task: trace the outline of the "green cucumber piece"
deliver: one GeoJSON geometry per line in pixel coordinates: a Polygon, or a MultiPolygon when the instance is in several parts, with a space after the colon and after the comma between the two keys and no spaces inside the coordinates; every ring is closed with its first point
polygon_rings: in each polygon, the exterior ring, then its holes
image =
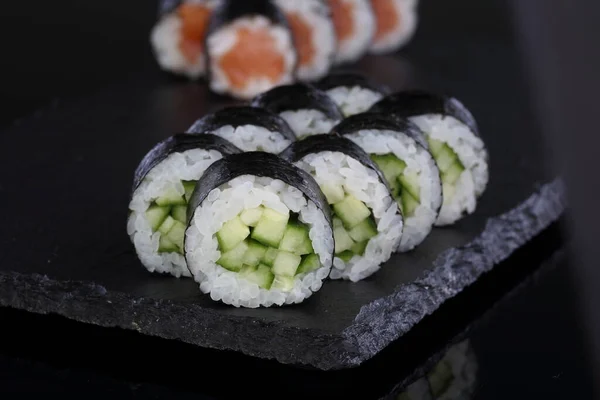
{"type": "Polygon", "coordinates": [[[343,200],[345,195],[344,188],[340,185],[322,185],[321,189],[327,200],[329,204],[333,204],[343,200]]]}
{"type": "Polygon", "coordinates": [[[286,292],[288,292],[292,290],[294,286],[294,278],[292,277],[285,276],[275,275],[273,280],[272,282],[271,289],[277,289],[286,292]]]}
{"type": "Polygon", "coordinates": [[[277,257],[278,251],[277,249],[269,247],[266,251],[264,256],[262,260],[263,264],[267,265],[271,267],[272,267],[276,257],[277,257]]]}
{"type": "Polygon", "coordinates": [[[289,276],[291,277],[295,276],[297,270],[300,264],[301,260],[300,256],[289,252],[280,250],[277,255],[274,261],[272,268],[273,272],[277,275],[289,276]]]}
{"type": "Polygon", "coordinates": [[[415,213],[414,212],[419,205],[420,203],[413,197],[408,192],[404,192],[402,196],[402,212],[403,212],[405,216],[411,216],[415,213]]]}
{"type": "Polygon", "coordinates": [[[347,250],[335,255],[341,259],[345,262],[349,262],[355,254],[351,251],[349,250],[347,250]]]}
{"type": "Polygon", "coordinates": [[[151,228],[153,232],[157,231],[160,226],[164,221],[167,217],[170,211],[170,207],[162,207],[154,205],[149,207],[145,213],[146,218],[150,224],[151,228]]]}
{"type": "Polygon", "coordinates": [[[300,255],[309,254],[314,252],[309,235],[309,228],[298,223],[290,223],[287,227],[278,249],[300,255]]]}
{"type": "Polygon", "coordinates": [[[186,225],[176,220],[173,226],[166,235],[180,250],[183,250],[184,239],[185,235],[186,225]]]}
{"type": "Polygon", "coordinates": [[[438,167],[441,172],[445,172],[457,159],[456,153],[445,143],[438,155],[435,157],[438,167]]]}
{"type": "Polygon", "coordinates": [[[419,174],[413,171],[404,174],[398,177],[399,182],[405,190],[409,192],[413,198],[420,202],[420,193],[419,174]]]}
{"type": "Polygon", "coordinates": [[[428,373],[427,378],[433,395],[438,398],[445,392],[446,392],[455,378],[452,369],[451,365],[444,358],[442,361],[438,362],[430,372],[428,373]]]}
{"type": "Polygon", "coordinates": [[[263,264],[258,264],[260,265],[254,267],[250,266],[244,265],[241,271],[240,270],[240,275],[249,281],[255,283],[260,287],[266,289],[270,289],[274,279],[274,275],[269,267],[263,264]]]}
{"type": "Polygon", "coordinates": [[[187,206],[182,205],[178,205],[178,206],[173,207],[171,211],[171,215],[178,221],[185,224],[187,221],[187,206]]]}
{"type": "Polygon", "coordinates": [[[438,156],[442,150],[445,145],[444,141],[437,140],[429,137],[427,140],[431,154],[435,157],[434,158],[438,156]]]}
{"type": "Polygon", "coordinates": [[[334,228],[335,253],[337,254],[350,249],[354,244],[352,239],[341,223],[334,228]]]}
{"type": "Polygon", "coordinates": [[[174,218],[169,215],[165,219],[161,225],[159,226],[158,231],[163,234],[167,234],[175,224],[177,222],[174,218]]]}
{"type": "Polygon", "coordinates": [[[319,268],[321,266],[319,256],[315,253],[304,256],[297,270],[297,274],[304,273],[308,273],[319,268]]]}
{"type": "Polygon", "coordinates": [[[461,175],[465,169],[463,165],[458,160],[453,164],[442,174],[442,178],[443,182],[452,185],[454,185],[461,175]]]}
{"type": "Polygon", "coordinates": [[[260,219],[263,213],[263,208],[261,205],[260,207],[249,209],[244,210],[240,215],[240,220],[241,218],[242,222],[248,226],[255,227],[258,222],[260,219]]]}
{"type": "Polygon", "coordinates": [[[220,230],[216,234],[221,251],[227,252],[237,246],[240,242],[247,238],[250,233],[250,229],[243,223],[239,217],[235,217],[224,224],[220,230]]]}
{"type": "Polygon", "coordinates": [[[181,205],[185,205],[186,201],[183,196],[183,195],[179,193],[176,189],[171,187],[155,200],[155,203],[160,206],[181,205]]]}
{"type": "Polygon", "coordinates": [[[185,191],[184,198],[186,202],[189,202],[196,185],[196,181],[182,181],[183,186],[185,191]]]}
{"type": "Polygon", "coordinates": [[[442,186],[443,196],[443,200],[445,204],[447,202],[454,197],[456,189],[455,189],[454,185],[449,184],[444,182],[442,186]]]}
{"type": "Polygon", "coordinates": [[[274,210],[267,208],[265,208],[262,215],[252,233],[251,237],[263,244],[272,247],[278,247],[281,240],[285,232],[289,218],[289,214],[282,214],[274,210]]]}
{"type": "Polygon", "coordinates": [[[333,205],[334,212],[344,224],[347,229],[350,229],[371,215],[369,208],[361,201],[351,195],[347,195],[343,200],[333,205]]]}
{"type": "Polygon", "coordinates": [[[244,264],[251,266],[255,266],[259,264],[262,260],[267,250],[267,247],[253,240],[248,240],[248,248],[244,256],[244,264]]]}
{"type": "Polygon", "coordinates": [[[171,241],[168,237],[167,235],[161,234],[159,241],[159,247],[158,252],[161,253],[165,253],[178,252],[178,249],[176,244],[171,241]]]}
{"type": "Polygon", "coordinates": [[[398,158],[394,154],[390,154],[380,155],[371,154],[371,159],[376,163],[379,168],[383,173],[385,178],[390,184],[395,181],[398,175],[402,174],[402,173],[406,167],[406,163],[398,158]]]}
{"type": "Polygon", "coordinates": [[[215,262],[224,268],[234,272],[239,272],[244,264],[245,255],[249,247],[248,243],[246,241],[242,241],[235,247],[227,252],[222,253],[220,258],[215,262]]]}
{"type": "Polygon", "coordinates": [[[353,241],[358,242],[366,241],[377,235],[377,228],[374,220],[369,217],[364,220],[349,231],[348,232],[349,236],[351,237],[353,241]]]}
{"type": "Polygon", "coordinates": [[[368,243],[368,240],[364,240],[366,241],[356,243],[352,246],[351,251],[355,254],[359,255],[363,255],[368,243]]]}

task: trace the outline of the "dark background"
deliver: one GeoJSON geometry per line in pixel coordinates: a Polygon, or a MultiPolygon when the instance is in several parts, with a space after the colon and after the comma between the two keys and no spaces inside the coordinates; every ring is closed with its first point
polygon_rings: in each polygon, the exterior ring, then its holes
{"type": "MultiPolygon", "coordinates": [[[[4,128],[24,118],[34,118],[37,112],[50,112],[57,102],[86,95],[100,88],[145,76],[149,79],[168,79],[156,68],[148,43],[148,35],[155,19],[155,2],[147,0],[132,0],[121,2],[58,0],[50,2],[30,0],[26,2],[12,1],[2,5],[0,16],[0,45],[2,49],[0,99],[0,127],[4,128]]],[[[590,266],[590,252],[582,253],[588,257],[572,259],[571,249],[558,251],[546,262],[541,275],[502,303],[469,334],[480,365],[476,399],[591,399],[594,374],[589,340],[593,333],[580,306],[590,299],[583,290],[578,267],[590,266]]],[[[519,69],[523,76],[544,76],[544,81],[524,79],[523,92],[514,96],[524,96],[533,91],[532,108],[546,116],[560,93],[540,90],[555,82],[560,86],[568,83],[552,81],[555,76],[569,76],[568,70],[538,72],[545,69],[540,60],[561,60],[544,58],[548,54],[555,55],[568,44],[556,37],[539,36],[550,24],[544,25],[542,8],[519,6],[510,9],[511,2],[498,0],[422,0],[421,26],[414,40],[404,52],[408,59],[416,46],[431,46],[441,34],[470,35],[479,46],[488,46],[492,56],[495,45],[514,47],[514,59],[498,63],[498,69],[490,72],[490,80],[507,68],[519,69]],[[540,42],[548,44],[554,39],[556,45],[544,53],[540,42]]],[[[0,398],[19,398],[25,393],[59,392],[71,396],[145,398],[202,398],[188,388],[135,381],[111,374],[110,367],[80,369],[55,353],[51,357],[26,350],[27,345],[14,336],[15,347],[3,346],[0,356],[0,398]]],[[[3,309],[0,313],[0,325],[28,320],[28,316],[3,309]]],[[[452,68],[443,64],[445,58],[456,49],[439,49],[440,68],[452,68]]],[[[96,334],[104,337],[118,334],[100,329],[96,334]]],[[[35,329],[35,322],[23,322],[35,329]]],[[[573,52],[569,57],[582,56],[573,52]]],[[[585,37],[595,37],[589,31],[585,37]]],[[[63,323],[50,319],[48,323],[63,323]]]]}

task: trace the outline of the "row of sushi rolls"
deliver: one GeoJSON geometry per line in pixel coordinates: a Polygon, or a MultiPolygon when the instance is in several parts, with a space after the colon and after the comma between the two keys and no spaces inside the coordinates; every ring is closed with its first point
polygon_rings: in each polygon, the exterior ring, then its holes
{"type": "Polygon", "coordinates": [[[184,132],[174,134],[156,144],[143,158],[135,170],[126,228],[140,260],[148,271],[195,279],[201,292],[216,300],[237,307],[262,307],[299,303],[311,296],[327,281],[340,280],[353,284],[377,273],[394,254],[415,251],[434,229],[451,226],[474,212],[488,184],[488,153],[472,113],[455,97],[421,90],[391,91],[356,71],[335,71],[315,84],[299,82],[275,87],[246,102],[224,106],[199,118],[184,132]]]}

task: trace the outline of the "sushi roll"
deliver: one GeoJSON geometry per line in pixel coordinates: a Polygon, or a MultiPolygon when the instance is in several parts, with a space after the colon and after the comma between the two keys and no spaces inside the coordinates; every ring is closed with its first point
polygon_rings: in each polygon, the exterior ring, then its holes
{"type": "Polygon", "coordinates": [[[236,146],[221,138],[210,134],[199,136],[176,134],[160,142],[146,154],[136,169],[130,201],[127,231],[143,266],[150,272],[165,273],[178,277],[191,277],[183,253],[183,237],[187,216],[187,204],[197,181],[210,165],[224,156],[242,152],[236,146]]]}
{"type": "Polygon", "coordinates": [[[326,93],[338,106],[342,112],[346,117],[367,111],[373,104],[380,100],[386,95],[390,93],[389,89],[383,85],[377,84],[361,74],[349,72],[334,72],[319,81],[315,86],[326,93]]]}
{"type": "Polygon", "coordinates": [[[415,90],[390,94],[371,107],[372,111],[391,113],[397,116],[408,118],[424,132],[431,151],[440,169],[443,185],[444,202],[436,226],[444,226],[452,224],[475,211],[479,197],[485,192],[489,178],[488,166],[489,157],[485,144],[480,135],[476,121],[470,111],[457,98],[415,90]]]}
{"type": "Polygon", "coordinates": [[[252,102],[252,106],[266,109],[279,115],[288,123],[298,139],[315,134],[327,133],[344,118],[340,109],[326,93],[306,83],[295,83],[274,88],[255,97],[252,102]]]}
{"type": "Polygon", "coordinates": [[[310,174],[318,183],[332,210],[335,245],[335,256],[330,276],[333,280],[341,278],[355,282],[370,276],[379,270],[382,264],[389,259],[400,242],[403,230],[403,217],[382,173],[366,152],[350,140],[336,135],[324,134],[309,137],[294,143],[279,155],[310,174]]]}
{"type": "Polygon", "coordinates": [[[151,30],[150,41],[156,60],[161,68],[175,74],[185,76],[191,79],[196,79],[204,76],[206,71],[206,61],[204,49],[205,37],[213,10],[218,4],[220,0],[163,0],[160,4],[160,11],[158,20],[151,30]]]}
{"type": "Polygon", "coordinates": [[[330,207],[318,185],[310,175],[274,154],[259,152],[247,152],[226,157],[212,164],[198,182],[188,205],[188,225],[185,235],[185,255],[188,266],[201,291],[217,301],[238,307],[265,307],[303,302],[321,288],[323,280],[329,275],[333,263],[334,242],[330,207]]]}
{"type": "Polygon", "coordinates": [[[438,217],[443,200],[440,173],[421,131],[416,125],[408,121],[382,114],[372,113],[362,113],[347,118],[334,128],[332,132],[348,138],[367,152],[383,173],[392,193],[403,213],[404,219],[404,230],[401,241],[396,251],[405,252],[414,249],[428,236],[438,217]]]}
{"type": "Polygon", "coordinates": [[[376,20],[370,0],[327,0],[331,11],[332,18],[335,28],[337,39],[337,48],[335,62],[337,65],[356,61],[368,52],[376,31],[376,20]]]}
{"type": "Polygon", "coordinates": [[[275,86],[294,82],[298,58],[294,43],[293,36],[286,18],[277,6],[271,0],[223,0],[213,11],[206,38],[206,52],[208,63],[209,86],[215,93],[228,95],[241,99],[249,99],[275,86]]]}
{"type": "Polygon", "coordinates": [[[300,81],[311,81],[319,79],[327,74],[334,60],[337,44],[335,28],[331,19],[329,8],[324,0],[274,0],[286,16],[293,34],[295,47],[298,55],[298,66],[296,76],[300,81]]]}
{"type": "Polygon", "coordinates": [[[370,0],[376,19],[376,32],[370,50],[371,53],[376,54],[389,53],[398,50],[412,38],[416,30],[418,19],[418,15],[417,10],[418,0],[370,0]]]}
{"type": "Polygon", "coordinates": [[[268,110],[249,106],[229,106],[200,118],[188,129],[186,133],[196,134],[210,133],[221,137],[229,141],[244,151],[261,151],[273,153],[279,153],[296,140],[296,136],[284,119],[268,110]]]}

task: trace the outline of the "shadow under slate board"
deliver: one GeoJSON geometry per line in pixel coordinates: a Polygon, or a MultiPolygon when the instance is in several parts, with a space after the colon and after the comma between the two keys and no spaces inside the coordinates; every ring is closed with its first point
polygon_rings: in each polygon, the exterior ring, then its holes
{"type": "MultiPolygon", "coordinates": [[[[233,350],[247,355],[326,370],[356,367],[374,356],[424,318],[560,218],[565,206],[562,182],[544,173],[542,152],[536,135],[514,100],[514,88],[500,82],[493,98],[477,94],[483,74],[453,93],[470,105],[469,99],[480,98],[473,110],[489,150],[491,175],[489,186],[475,213],[451,227],[435,229],[420,247],[411,253],[394,255],[377,274],[359,283],[328,281],[319,292],[300,305],[263,309],[234,308],[213,301],[190,279],[161,276],[147,272],[138,260],[126,232],[127,208],[134,170],[145,153],[156,143],[172,133],[185,131],[196,118],[228,102],[207,92],[204,85],[168,80],[144,80],[110,88],[89,97],[48,110],[45,114],[15,126],[0,136],[0,148],[7,150],[0,160],[2,199],[5,212],[0,239],[0,304],[39,313],[55,313],[85,323],[135,330],[143,334],[181,341],[202,347],[233,350]],[[499,96],[505,96],[506,110],[498,110],[499,96]]],[[[401,83],[397,73],[373,74],[373,69],[398,72],[398,58],[380,57],[359,64],[357,68],[396,90],[404,86],[430,88],[411,77],[401,83]]]]}

